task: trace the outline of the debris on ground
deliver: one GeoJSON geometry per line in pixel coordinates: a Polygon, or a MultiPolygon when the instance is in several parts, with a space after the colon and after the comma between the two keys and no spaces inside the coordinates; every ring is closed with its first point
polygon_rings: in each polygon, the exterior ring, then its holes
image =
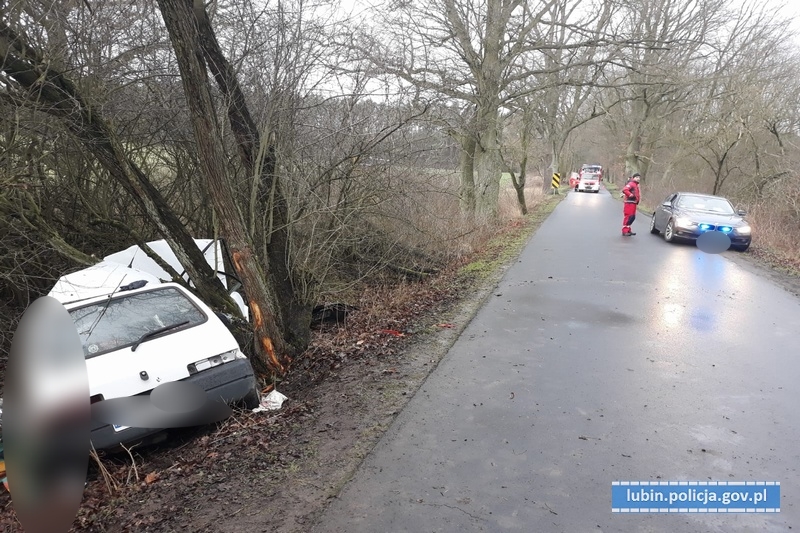
{"type": "Polygon", "coordinates": [[[319,326],[328,323],[343,324],[349,315],[359,309],[359,307],[342,303],[335,303],[331,304],[325,304],[316,306],[312,312],[312,326],[319,326]]]}
{"type": "Polygon", "coordinates": [[[262,398],[260,405],[251,411],[255,414],[260,412],[277,410],[281,408],[284,401],[288,399],[287,397],[276,390],[272,390],[269,394],[262,398]]]}

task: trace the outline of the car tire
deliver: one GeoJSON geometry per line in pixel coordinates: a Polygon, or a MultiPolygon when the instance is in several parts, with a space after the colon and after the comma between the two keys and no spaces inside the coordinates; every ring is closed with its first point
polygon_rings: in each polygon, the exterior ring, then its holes
{"type": "Polygon", "coordinates": [[[670,219],[665,229],[664,234],[664,240],[671,243],[675,242],[674,227],[674,220],[670,219]]]}
{"type": "Polygon", "coordinates": [[[650,226],[650,233],[653,234],[658,234],[661,232],[656,228],[655,223],[656,218],[653,214],[650,226]]]}
{"type": "Polygon", "coordinates": [[[260,404],[261,400],[260,395],[260,391],[258,387],[254,386],[244,397],[241,402],[244,407],[250,410],[257,408],[260,404]]]}

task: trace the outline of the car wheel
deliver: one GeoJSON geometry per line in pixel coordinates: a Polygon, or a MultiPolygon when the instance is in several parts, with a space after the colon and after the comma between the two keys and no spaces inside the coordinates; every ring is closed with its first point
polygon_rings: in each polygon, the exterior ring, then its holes
{"type": "Polygon", "coordinates": [[[253,409],[257,408],[260,404],[261,400],[260,396],[260,392],[257,386],[254,386],[245,396],[242,400],[242,404],[248,409],[253,409]]]}
{"type": "Polygon", "coordinates": [[[656,234],[660,233],[658,229],[656,228],[655,223],[656,218],[654,213],[652,217],[650,227],[650,233],[652,234],[656,234]]]}
{"type": "Polygon", "coordinates": [[[665,241],[670,242],[674,242],[675,238],[674,229],[674,221],[670,220],[668,223],[664,232],[664,237],[665,241]]]}

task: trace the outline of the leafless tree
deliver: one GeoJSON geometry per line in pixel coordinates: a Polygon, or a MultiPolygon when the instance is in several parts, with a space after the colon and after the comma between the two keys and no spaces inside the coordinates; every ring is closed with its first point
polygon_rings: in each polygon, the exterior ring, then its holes
{"type": "Polygon", "coordinates": [[[496,216],[501,164],[498,134],[500,109],[510,83],[526,69],[522,61],[526,52],[540,45],[529,40],[535,28],[540,25],[555,0],[544,0],[533,3],[517,1],[491,0],[484,3],[450,0],[424,0],[392,3],[382,6],[383,17],[379,19],[380,30],[372,34],[360,32],[351,45],[381,71],[392,75],[415,87],[422,97],[437,99],[441,96],[464,102],[466,128],[459,133],[463,152],[461,192],[466,209],[488,217],[496,216]]]}
{"type": "Polygon", "coordinates": [[[624,105],[618,106],[613,114],[608,115],[617,131],[628,131],[625,162],[627,176],[637,171],[645,177],[654,152],[663,133],[667,118],[683,106],[699,81],[693,76],[707,53],[707,36],[716,32],[726,23],[725,0],[623,0],[623,15],[615,18],[614,31],[618,41],[627,43],[620,51],[616,61],[620,68],[610,72],[607,84],[617,87],[614,92],[607,92],[613,102],[624,101],[624,105]]]}

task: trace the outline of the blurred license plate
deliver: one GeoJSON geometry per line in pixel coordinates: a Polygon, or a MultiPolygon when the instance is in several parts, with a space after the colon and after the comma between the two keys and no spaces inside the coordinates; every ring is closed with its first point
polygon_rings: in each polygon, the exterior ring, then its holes
{"type": "Polygon", "coordinates": [[[125,430],[131,428],[128,426],[113,425],[114,430],[117,432],[125,430]]]}

